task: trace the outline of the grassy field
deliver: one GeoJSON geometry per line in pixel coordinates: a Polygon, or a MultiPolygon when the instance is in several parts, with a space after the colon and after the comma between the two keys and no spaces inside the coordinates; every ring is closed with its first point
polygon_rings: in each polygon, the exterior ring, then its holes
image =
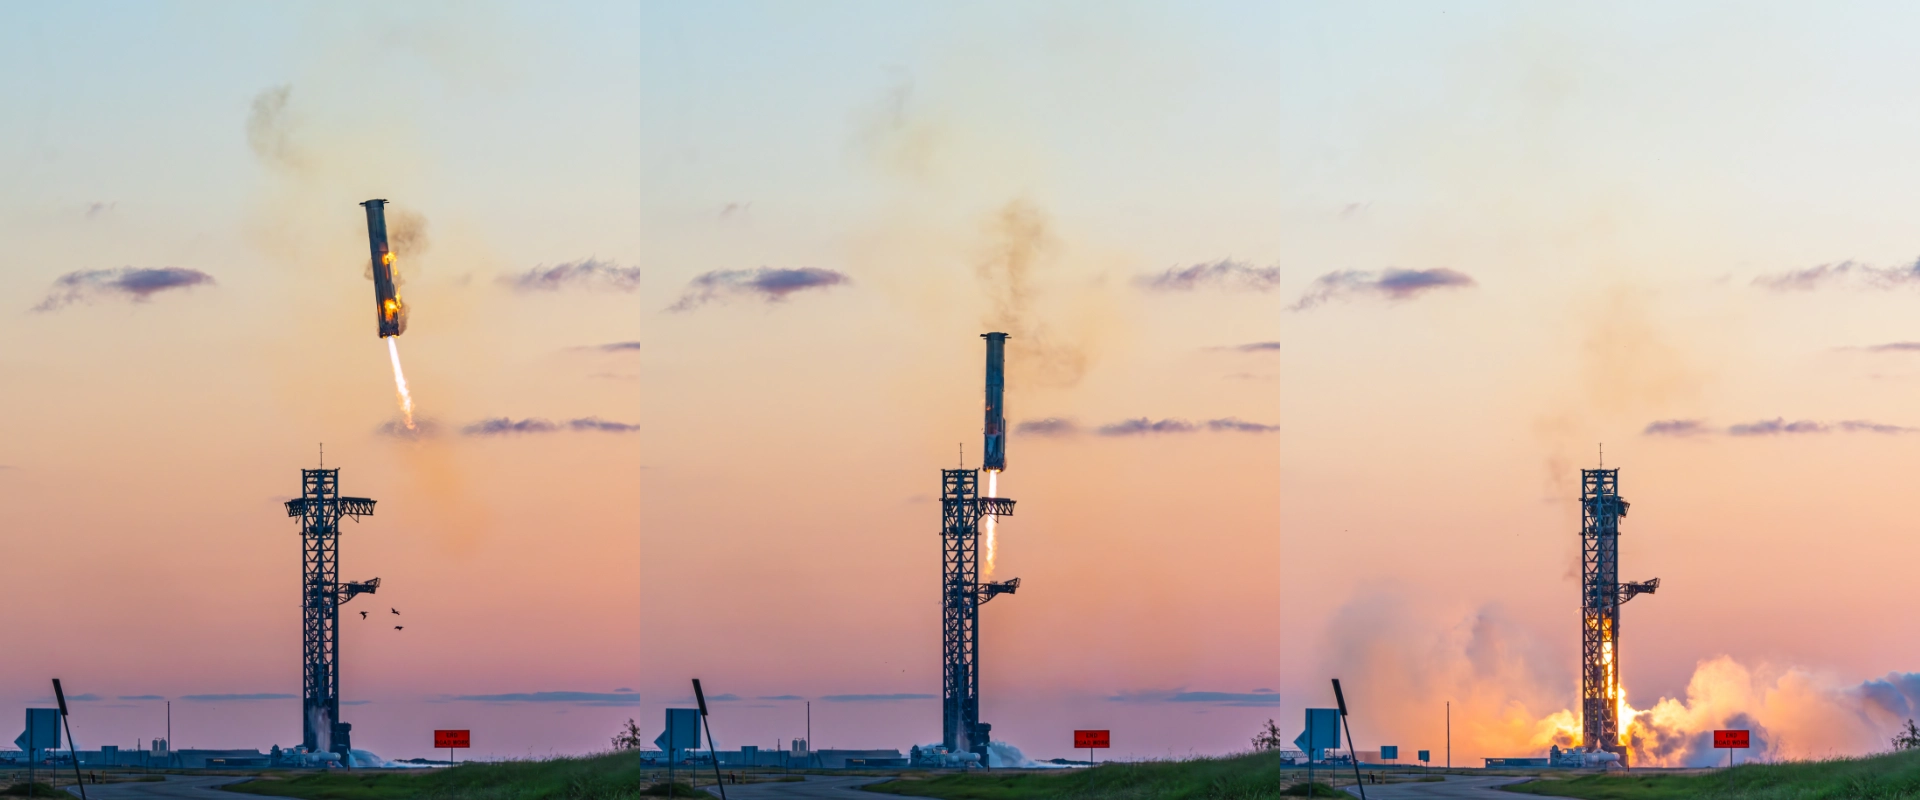
{"type": "Polygon", "coordinates": [[[1795,763],[1742,765],[1732,769],[1693,774],[1602,774],[1555,780],[1550,774],[1539,780],[1512,787],[1513,791],[1531,794],[1605,800],[1676,800],[1683,798],[1745,800],[1890,800],[1894,798],[1920,798],[1920,750],[1864,758],[1795,763]]]}
{"type": "Polygon", "coordinates": [[[1273,755],[1247,755],[1220,759],[1108,764],[1086,770],[1010,773],[980,772],[942,775],[935,777],[909,777],[868,787],[870,791],[953,800],[1046,800],[1080,798],[1099,798],[1115,800],[1245,800],[1280,797],[1280,769],[1273,755]]]}
{"type": "Polygon", "coordinates": [[[610,800],[640,797],[641,769],[635,756],[630,753],[581,758],[463,764],[453,768],[400,772],[325,772],[283,778],[271,776],[230,787],[233,791],[261,795],[332,800],[400,800],[404,799],[519,800],[610,800]]]}

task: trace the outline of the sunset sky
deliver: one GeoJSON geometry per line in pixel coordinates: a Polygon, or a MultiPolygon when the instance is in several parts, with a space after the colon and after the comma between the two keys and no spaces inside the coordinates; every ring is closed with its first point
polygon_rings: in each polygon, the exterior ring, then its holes
{"type": "Polygon", "coordinates": [[[322,441],[347,493],[379,500],[376,516],[345,527],[342,578],[384,580],[343,619],[344,692],[357,746],[394,758],[428,755],[432,728],[473,728],[476,757],[591,752],[632,716],[649,739],[698,676],[718,699],[712,726],[724,749],[802,737],[810,700],[816,747],[906,747],[939,739],[939,469],[979,461],[983,331],[1009,331],[1009,465],[995,576],[1024,582],[982,610],[983,720],[1033,757],[1067,756],[1073,728],[1112,728],[1115,758],[1233,752],[1271,716],[1291,739],[1304,707],[1331,705],[1328,677],[1346,681],[1360,745],[1442,750],[1445,702],[1453,701],[1454,762],[1531,752],[1542,719],[1577,704],[1578,469],[1621,468],[1624,578],[1664,581],[1624,610],[1622,655],[1629,702],[1658,712],[1675,764],[1696,729],[1748,718],[1775,757],[1867,751],[1896,717],[1920,716],[1920,655],[1901,594],[1919,552],[1903,470],[1920,457],[1920,336],[1905,320],[1915,289],[1920,64],[1902,38],[1915,9],[1741,4],[1583,8],[1523,4],[721,3],[148,4],[101,16],[50,4],[0,11],[0,495],[0,738],[55,675],[86,697],[73,721],[83,748],[160,736],[171,698],[176,747],[260,747],[299,741],[298,529],[283,510],[322,441]],[[399,342],[422,432],[399,436],[392,375],[371,314],[363,199],[388,198],[411,321],[399,342]]]}

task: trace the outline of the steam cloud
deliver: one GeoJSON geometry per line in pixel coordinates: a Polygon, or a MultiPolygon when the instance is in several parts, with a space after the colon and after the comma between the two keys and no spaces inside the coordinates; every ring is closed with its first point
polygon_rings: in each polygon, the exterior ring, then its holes
{"type": "Polygon", "coordinates": [[[60,309],[77,302],[89,302],[95,298],[124,297],[134,302],[147,302],[152,295],[163,291],[215,284],[213,276],[197,270],[173,267],[151,268],[120,267],[113,269],[84,270],[67,273],[56,279],[49,294],[32,310],[43,313],[60,309]]]}
{"type": "Polygon", "coordinates": [[[1135,284],[1145,290],[1165,292],[1184,292],[1204,288],[1216,288],[1229,291],[1267,292],[1280,287],[1281,272],[1279,267],[1255,267],[1249,263],[1230,259],[1223,259],[1215,262],[1196,264],[1182,268],[1170,268],[1159,274],[1142,275],[1135,278],[1135,284]]]}
{"type": "Polygon", "coordinates": [[[551,266],[540,265],[520,274],[499,276],[498,282],[518,292],[558,291],[563,288],[572,287],[628,292],[633,292],[639,287],[641,276],[640,267],[623,267],[614,262],[588,258],[582,260],[562,263],[551,266]]]}
{"type": "Polygon", "coordinates": [[[529,418],[516,420],[506,417],[482,419],[461,428],[461,434],[469,436],[491,436],[515,434],[540,434],[568,430],[588,432],[610,432],[621,433],[640,430],[640,425],[613,421],[603,420],[597,417],[577,418],[560,423],[541,418],[529,418]]]}
{"type": "Polygon", "coordinates": [[[686,312],[714,302],[724,302],[731,297],[746,297],[758,299],[770,304],[782,302],[791,294],[809,289],[824,289],[852,283],[851,278],[837,271],[818,268],[776,268],[760,267],[748,270],[720,270],[704,273],[694,278],[680,298],[665,310],[676,312],[686,312]]]}
{"type": "Polygon", "coordinates": [[[1352,270],[1331,272],[1317,278],[1290,310],[1303,311],[1333,300],[1366,295],[1380,295],[1391,301],[1405,301],[1435,289],[1475,287],[1477,283],[1468,275],[1451,269],[1438,268],[1425,270],[1388,269],[1380,273],[1352,270]]]}
{"type": "Polygon", "coordinates": [[[1920,259],[1902,267],[1878,267],[1849,260],[1835,263],[1822,264],[1807,268],[1760,276],[1753,279],[1752,285],[1775,292],[1802,292],[1851,284],[1863,289],[1886,290],[1920,282],[1920,259]]]}
{"type": "Polygon", "coordinates": [[[1261,341],[1234,345],[1218,346],[1207,349],[1218,351],[1228,351],[1245,353],[1274,352],[1281,350],[1281,343],[1277,341],[1261,341]]]}

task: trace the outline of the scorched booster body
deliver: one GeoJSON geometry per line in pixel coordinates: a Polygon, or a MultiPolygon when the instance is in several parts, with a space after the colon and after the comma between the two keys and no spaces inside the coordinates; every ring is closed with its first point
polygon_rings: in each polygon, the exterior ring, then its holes
{"type": "Polygon", "coordinates": [[[376,297],[376,307],[379,338],[386,338],[401,335],[405,329],[405,307],[398,296],[393,274],[394,256],[390,249],[384,211],[385,199],[373,199],[361,203],[366,211],[376,297]]]}

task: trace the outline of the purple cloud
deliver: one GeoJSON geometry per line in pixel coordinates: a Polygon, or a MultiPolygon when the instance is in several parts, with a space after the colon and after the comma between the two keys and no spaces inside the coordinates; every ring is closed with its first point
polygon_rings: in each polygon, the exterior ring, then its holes
{"type": "Polygon", "coordinates": [[[32,309],[37,312],[51,312],[75,303],[102,297],[125,297],[134,302],[147,302],[152,295],[163,291],[215,284],[214,277],[198,270],[173,267],[151,268],[122,267],[113,269],[85,270],[70,272],[56,279],[47,297],[32,309]]]}
{"type": "Polygon", "coordinates": [[[559,423],[541,418],[529,418],[517,420],[506,417],[496,417],[481,420],[462,427],[461,434],[471,436],[492,436],[518,434],[542,434],[568,430],[584,432],[603,432],[622,433],[636,431],[641,427],[637,424],[603,420],[597,417],[578,418],[559,423]]]}
{"type": "Polygon", "coordinates": [[[1731,425],[1727,431],[1730,436],[1767,436],[1785,434],[1824,433],[1830,431],[1829,427],[1816,421],[1806,420],[1787,422],[1782,417],[1769,420],[1762,420],[1749,423],[1731,425]]]}
{"type": "Polygon", "coordinates": [[[1822,264],[1807,268],[1759,276],[1753,279],[1752,285],[1776,292],[1809,291],[1827,287],[1854,284],[1859,288],[1879,290],[1891,289],[1920,281],[1920,260],[1899,267],[1877,267],[1848,259],[1841,262],[1822,264]]]}
{"type": "Polygon", "coordinates": [[[1151,291],[1191,291],[1201,288],[1215,288],[1231,291],[1267,292],[1279,287],[1281,276],[1279,267],[1255,267],[1249,263],[1230,259],[1224,259],[1213,262],[1196,264],[1190,266],[1170,268],[1161,273],[1137,276],[1134,281],[1140,288],[1151,291]]]}
{"type": "Polygon", "coordinates": [[[1669,436],[1680,437],[1693,436],[1714,433],[1712,429],[1707,426],[1704,420],[1688,419],[1676,419],[1650,422],[1642,431],[1642,435],[1653,436],[1669,436]]]}
{"type": "Polygon", "coordinates": [[[637,267],[623,267],[614,262],[588,258],[582,260],[562,263],[551,266],[540,265],[521,274],[500,276],[498,282],[518,292],[555,291],[569,287],[600,289],[623,292],[633,292],[640,286],[641,270],[637,267]]]}
{"type": "Polygon", "coordinates": [[[1046,437],[1061,437],[1073,435],[1079,433],[1079,427],[1074,421],[1066,418],[1051,417],[1043,419],[1022,421],[1015,426],[1014,432],[1018,434],[1046,437]]]}
{"type": "Polygon", "coordinates": [[[1205,423],[1208,430],[1219,432],[1264,433],[1278,432],[1280,429],[1278,425],[1272,425],[1243,421],[1236,418],[1229,418],[1210,420],[1205,423]]]}
{"type": "Polygon", "coordinates": [[[713,302],[723,302],[732,297],[756,298],[770,304],[785,301],[790,294],[806,290],[828,288],[852,283],[851,277],[837,271],[818,268],[776,268],[760,267],[748,270],[721,270],[704,273],[690,281],[687,290],[667,311],[685,312],[713,302]]]}
{"type": "Polygon", "coordinates": [[[1215,346],[1207,349],[1217,351],[1227,351],[1247,353],[1268,352],[1276,352],[1281,350],[1281,343],[1277,341],[1263,341],[1235,345],[1215,346]]]}
{"type": "Polygon", "coordinates": [[[1316,279],[1290,310],[1303,311],[1333,300],[1365,295],[1380,295],[1391,301],[1405,301],[1436,289],[1477,287],[1477,282],[1467,274],[1444,268],[1413,270],[1391,268],[1379,273],[1355,270],[1332,271],[1316,279]]]}

